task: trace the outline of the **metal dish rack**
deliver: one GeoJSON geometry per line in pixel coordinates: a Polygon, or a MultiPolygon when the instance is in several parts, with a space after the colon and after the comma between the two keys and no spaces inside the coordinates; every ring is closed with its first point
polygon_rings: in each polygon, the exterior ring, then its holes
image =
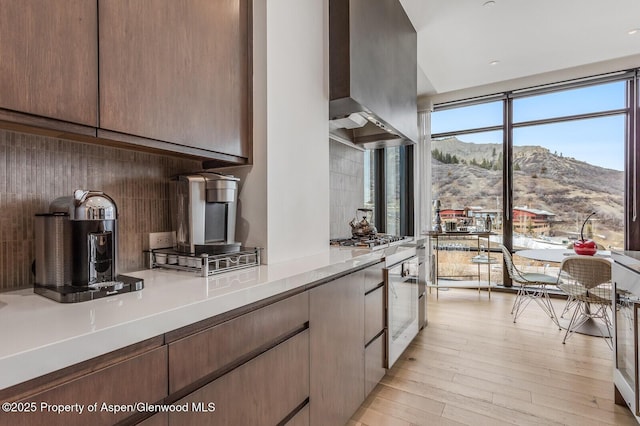
{"type": "Polygon", "coordinates": [[[260,265],[260,248],[241,248],[240,251],[226,253],[213,255],[204,254],[200,255],[181,253],[173,249],[156,249],[144,252],[148,254],[148,269],[160,268],[178,270],[198,273],[200,276],[205,277],[231,271],[260,265]],[[166,261],[158,261],[158,257],[162,258],[166,256],[166,261]]]}

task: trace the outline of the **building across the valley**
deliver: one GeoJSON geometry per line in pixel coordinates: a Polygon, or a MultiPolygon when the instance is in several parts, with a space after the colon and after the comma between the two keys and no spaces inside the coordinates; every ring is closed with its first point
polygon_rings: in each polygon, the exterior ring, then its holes
{"type": "Polygon", "coordinates": [[[540,236],[549,235],[552,221],[556,214],[544,210],[532,209],[525,207],[513,207],[513,229],[516,233],[540,236]]]}
{"type": "MultiPolygon", "coordinates": [[[[513,232],[521,234],[539,236],[549,236],[551,227],[555,214],[544,210],[528,208],[527,206],[513,208],[513,232]]],[[[467,207],[463,208],[457,208],[443,209],[439,212],[442,222],[455,222],[459,224],[470,225],[476,226],[478,229],[482,229],[481,222],[483,225],[487,216],[491,218],[494,229],[501,229],[501,210],[497,209],[485,209],[481,207],[467,207]]]]}
{"type": "Polygon", "coordinates": [[[465,209],[442,209],[444,210],[440,210],[440,216],[443,221],[451,221],[461,219],[465,219],[467,216],[465,209]]]}

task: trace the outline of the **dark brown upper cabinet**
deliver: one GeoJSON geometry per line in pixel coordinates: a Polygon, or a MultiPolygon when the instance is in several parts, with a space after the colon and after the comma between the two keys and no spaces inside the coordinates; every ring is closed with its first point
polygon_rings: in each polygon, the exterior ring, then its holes
{"type": "Polygon", "coordinates": [[[58,126],[49,122],[50,127],[60,129],[79,129],[82,125],[95,135],[98,112],[98,81],[97,2],[84,0],[0,0],[0,109],[0,119],[35,124],[42,123],[43,118],[59,120],[58,126]],[[24,112],[38,117],[23,116],[24,112]]]}
{"type": "Polygon", "coordinates": [[[151,0],[117,1],[99,0],[100,114],[98,136],[163,149],[167,149],[236,164],[250,162],[251,150],[250,98],[250,0],[151,0]]]}

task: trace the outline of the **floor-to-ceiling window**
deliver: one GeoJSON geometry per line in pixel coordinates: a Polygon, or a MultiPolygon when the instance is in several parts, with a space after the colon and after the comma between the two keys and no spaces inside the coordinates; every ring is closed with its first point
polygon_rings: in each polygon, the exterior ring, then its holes
{"type": "Polygon", "coordinates": [[[503,176],[504,102],[501,96],[448,105],[436,108],[431,117],[432,138],[431,143],[431,163],[432,197],[440,207],[441,227],[451,226],[461,231],[486,231],[488,218],[492,224],[491,229],[495,234],[490,242],[460,235],[439,242],[445,250],[439,250],[438,263],[439,276],[470,277],[479,271],[481,280],[488,281],[489,275],[486,267],[478,268],[478,243],[485,262],[493,262],[486,266],[491,269],[492,282],[501,282],[500,264],[494,254],[489,257],[486,250],[492,243],[496,249],[502,237],[503,176]]]}
{"type": "Polygon", "coordinates": [[[495,214],[494,227],[507,248],[571,246],[581,231],[604,248],[628,248],[640,245],[640,230],[640,226],[625,206],[633,207],[639,182],[636,164],[640,159],[635,141],[637,137],[638,86],[635,72],[625,72],[589,79],[503,93],[490,97],[435,105],[431,118],[432,148],[432,197],[439,200],[447,219],[461,221],[454,215],[483,209],[488,215],[495,214]],[[583,228],[583,222],[592,212],[596,212],[583,228]]]}
{"type": "Polygon", "coordinates": [[[515,93],[513,97],[512,167],[513,171],[513,248],[537,248],[570,247],[583,230],[584,237],[593,239],[602,248],[624,248],[624,159],[626,108],[626,88],[627,82],[623,80],[562,88],[551,92],[515,93]],[[589,221],[581,228],[586,218],[595,212],[589,221]]]}
{"type": "Polygon", "coordinates": [[[493,220],[494,225],[499,227],[500,219],[496,214],[501,211],[502,199],[503,135],[503,106],[501,100],[437,110],[432,114],[431,170],[432,174],[432,197],[440,203],[445,223],[452,214],[445,211],[472,210],[467,212],[470,219],[467,224],[475,229],[482,227],[483,223],[480,219],[485,219],[488,214],[493,220]]]}

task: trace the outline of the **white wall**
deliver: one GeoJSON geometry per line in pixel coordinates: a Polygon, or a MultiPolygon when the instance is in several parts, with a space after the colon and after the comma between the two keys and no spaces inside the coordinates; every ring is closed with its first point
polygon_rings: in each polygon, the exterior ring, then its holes
{"type": "Polygon", "coordinates": [[[254,165],[234,172],[243,180],[239,196],[238,239],[248,246],[257,246],[265,248],[264,262],[273,263],[328,251],[329,227],[329,150],[328,127],[328,1],[270,0],[254,0],[254,81],[254,134],[254,165]]]}

